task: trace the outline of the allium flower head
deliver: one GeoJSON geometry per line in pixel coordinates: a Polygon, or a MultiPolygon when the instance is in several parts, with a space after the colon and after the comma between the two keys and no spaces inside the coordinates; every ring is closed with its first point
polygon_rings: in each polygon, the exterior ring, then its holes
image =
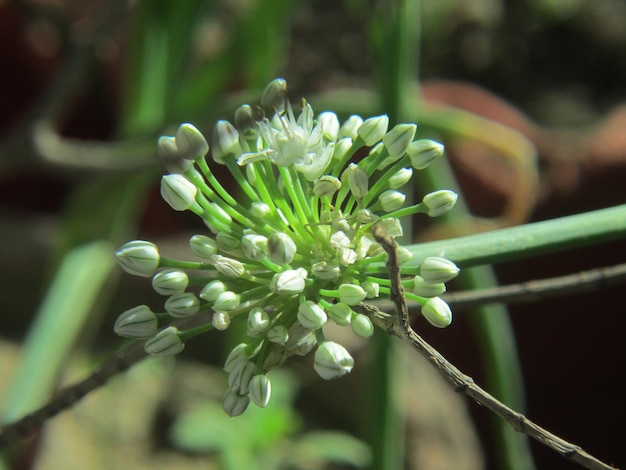
{"type": "MultiPolygon", "coordinates": [[[[432,216],[448,211],[457,199],[450,191],[431,193],[421,204],[407,205],[408,197],[400,190],[410,182],[412,174],[443,153],[443,146],[432,141],[413,141],[417,126],[406,122],[390,128],[386,114],[365,119],[353,114],[342,124],[335,113],[326,111],[316,117],[312,106],[303,99],[298,110],[286,98],[286,82],[280,78],[269,84],[262,101],[269,115],[259,117],[254,106],[244,105],[235,114],[234,125],[224,120],[218,122],[212,135],[211,162],[203,157],[209,147],[199,131],[187,122],[175,137],[163,136],[159,141],[160,152],[168,157],[173,174],[163,177],[162,195],[175,210],[190,210],[201,218],[208,229],[190,238],[190,261],[162,257],[155,245],[141,241],[130,242],[115,253],[123,269],[132,274],[153,278],[155,289],[168,297],[160,314],[142,306],[140,316],[126,312],[116,325],[117,333],[148,339],[145,349],[153,355],[177,354],[190,337],[212,330],[222,330],[239,321],[246,327],[237,329],[245,336],[225,361],[229,385],[223,407],[232,417],[242,413],[251,401],[260,407],[266,406],[272,389],[267,373],[293,355],[305,355],[315,350],[314,368],[323,379],[337,378],[351,371],[354,361],[344,347],[324,337],[326,323],[349,326],[358,336],[369,337],[374,331],[370,318],[356,311],[360,302],[390,295],[390,283],[385,267],[386,254],[375,241],[371,229],[378,223],[392,238],[403,234],[400,217],[420,213],[432,216]],[[204,312],[209,314],[206,324],[181,332],[169,323],[204,312]],[[211,170],[214,165],[224,165],[239,187],[228,190],[211,170]],[[359,162],[353,156],[364,146],[370,150],[359,162]],[[186,163],[177,165],[175,157],[180,154],[186,163]]],[[[424,316],[436,327],[446,326],[451,320],[450,309],[437,296],[459,269],[442,258],[429,258],[420,265],[402,269],[407,297],[421,303],[424,316]]],[[[410,258],[411,252],[401,247],[397,250],[402,264],[410,258]]]]}

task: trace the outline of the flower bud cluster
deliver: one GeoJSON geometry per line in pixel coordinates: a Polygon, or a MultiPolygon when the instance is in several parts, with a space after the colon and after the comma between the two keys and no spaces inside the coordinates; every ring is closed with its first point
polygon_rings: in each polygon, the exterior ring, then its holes
{"type": "MultiPolygon", "coordinates": [[[[171,171],[161,179],[161,195],[175,211],[190,210],[202,218],[210,233],[194,235],[188,243],[193,260],[181,260],[162,257],[156,245],[146,241],[130,241],[116,252],[117,261],[127,273],[151,278],[155,291],[165,297],[162,314],[140,305],[121,314],[114,326],[116,332],[125,337],[147,340],[144,348],[153,356],[180,353],[187,339],[210,330],[225,330],[235,322],[243,322],[246,337],[229,355],[224,368],[228,375],[228,390],[224,398],[224,410],[233,417],[242,413],[251,402],[263,408],[270,400],[271,386],[267,373],[293,355],[305,355],[314,350],[314,369],[323,379],[334,379],[352,371],[354,360],[343,346],[324,337],[325,325],[330,322],[351,328],[358,337],[370,337],[375,329],[369,317],[354,310],[360,302],[390,294],[390,280],[381,268],[387,256],[372,236],[372,227],[378,223],[392,238],[403,235],[399,217],[420,213],[435,217],[448,212],[456,203],[456,194],[448,190],[427,194],[419,204],[409,205],[403,189],[409,184],[415,170],[421,170],[443,154],[443,145],[426,139],[414,140],[418,126],[406,122],[390,128],[386,114],[365,119],[353,114],[342,124],[335,113],[325,112],[316,117],[311,106],[304,100],[298,114],[286,98],[286,82],[280,78],[269,84],[261,100],[269,116],[260,118],[256,107],[245,105],[236,110],[234,124],[224,120],[217,122],[211,137],[211,160],[229,171],[239,187],[232,194],[220,183],[205,156],[210,148],[202,134],[190,124],[182,124],[175,136],[160,137],[158,149],[171,171]],[[185,331],[183,325],[186,318],[206,313],[207,321],[185,331]],[[366,157],[354,163],[355,153],[366,146],[366,157]]],[[[427,258],[417,267],[403,268],[402,275],[413,275],[406,295],[421,303],[423,315],[436,327],[447,326],[451,320],[450,308],[438,297],[445,291],[445,283],[459,272],[454,264],[443,258],[427,258]]],[[[411,259],[411,252],[401,247],[397,250],[402,264],[411,259]]]]}

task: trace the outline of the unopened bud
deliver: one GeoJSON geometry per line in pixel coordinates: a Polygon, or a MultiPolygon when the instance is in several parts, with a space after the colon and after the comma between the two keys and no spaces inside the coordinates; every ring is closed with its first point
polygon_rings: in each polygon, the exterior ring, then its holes
{"type": "Polygon", "coordinates": [[[195,198],[197,194],[197,187],[183,176],[179,174],[170,174],[162,177],[161,182],[161,187],[160,191],[163,198],[175,211],[184,211],[189,209],[196,203],[195,198]]]}
{"type": "Polygon", "coordinates": [[[389,122],[389,119],[387,115],[381,115],[366,119],[357,130],[357,134],[363,141],[365,145],[371,147],[381,140],[387,131],[389,122]]]}
{"type": "Polygon", "coordinates": [[[407,150],[407,154],[409,155],[413,168],[420,170],[424,169],[430,165],[435,160],[444,154],[444,147],[441,143],[427,139],[421,139],[412,142],[407,150]]]}
{"type": "Polygon", "coordinates": [[[184,344],[180,338],[178,330],[176,327],[170,326],[160,331],[152,338],[145,342],[144,348],[147,353],[153,356],[167,356],[177,354],[184,349],[184,344]]]}
{"type": "Polygon", "coordinates": [[[428,283],[444,283],[456,277],[460,270],[453,262],[445,258],[439,257],[426,257],[420,264],[419,269],[421,277],[428,283]]]}
{"type": "Polygon", "coordinates": [[[152,279],[152,286],[156,292],[162,295],[171,295],[184,292],[189,283],[188,275],[183,271],[179,269],[167,269],[155,274],[152,279]]]}
{"type": "Polygon", "coordinates": [[[435,217],[446,213],[453,208],[458,198],[457,193],[449,190],[440,190],[427,194],[423,199],[423,203],[428,210],[427,214],[431,217],[435,217]]]}
{"type": "Polygon", "coordinates": [[[443,328],[449,326],[452,320],[452,313],[447,303],[439,297],[435,297],[428,300],[422,307],[422,314],[428,321],[432,325],[439,328],[443,328]]]}
{"type": "Polygon", "coordinates": [[[321,328],[327,321],[327,316],[322,307],[314,302],[309,300],[308,300],[299,304],[297,316],[298,320],[303,327],[313,330],[321,328]]]}
{"type": "Polygon", "coordinates": [[[354,360],[343,346],[335,342],[330,341],[326,341],[319,345],[316,351],[314,359],[314,368],[321,377],[326,380],[330,380],[338,378],[348,373],[352,370],[354,364],[354,360]]]}
{"type": "Polygon", "coordinates": [[[160,255],[157,246],[150,242],[139,240],[135,240],[125,244],[116,251],[115,256],[117,261],[125,272],[142,277],[150,277],[154,274],[160,263],[160,255]]]}
{"type": "Polygon", "coordinates": [[[125,311],[118,317],[114,325],[114,330],[116,334],[123,337],[137,339],[145,339],[153,337],[157,333],[158,322],[157,318],[150,308],[145,305],[141,305],[125,311]]]}
{"type": "Polygon", "coordinates": [[[183,293],[171,295],[165,302],[165,309],[171,316],[179,318],[186,317],[196,314],[200,309],[200,301],[192,292],[183,292],[183,293]]]}

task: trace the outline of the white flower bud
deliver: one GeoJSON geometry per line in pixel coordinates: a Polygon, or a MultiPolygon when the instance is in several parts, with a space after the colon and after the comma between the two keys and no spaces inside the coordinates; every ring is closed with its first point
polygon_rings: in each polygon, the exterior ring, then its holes
{"type": "Polygon", "coordinates": [[[363,123],[363,119],[357,115],[351,115],[340,127],[338,135],[338,139],[347,138],[354,140],[358,136],[357,132],[363,123]]]}
{"type": "Polygon", "coordinates": [[[348,373],[352,370],[354,364],[354,360],[343,346],[331,341],[326,341],[319,345],[315,353],[314,362],[314,369],[324,380],[329,380],[338,378],[348,373]]]}
{"type": "Polygon", "coordinates": [[[249,259],[254,261],[258,261],[262,259],[266,256],[267,252],[267,247],[268,241],[267,237],[261,235],[255,234],[247,234],[243,236],[241,243],[241,247],[245,256],[249,259]]]}
{"type": "Polygon", "coordinates": [[[160,331],[152,338],[146,341],[144,348],[147,353],[153,356],[166,356],[178,354],[180,352],[184,349],[184,344],[180,338],[178,330],[176,327],[170,326],[160,331]]]}
{"type": "Polygon", "coordinates": [[[155,274],[152,279],[152,286],[156,292],[162,295],[171,295],[184,292],[189,283],[188,275],[183,271],[179,269],[167,269],[155,274]]]}
{"type": "Polygon", "coordinates": [[[329,264],[325,261],[321,261],[316,263],[311,266],[311,270],[313,277],[320,279],[334,279],[338,278],[341,274],[341,270],[339,266],[329,264]]]}
{"type": "Polygon", "coordinates": [[[345,171],[343,172],[342,179],[347,181],[351,191],[356,198],[363,198],[367,194],[368,190],[369,179],[366,173],[361,169],[355,163],[351,163],[345,171]]]}
{"type": "Polygon", "coordinates": [[[403,186],[410,181],[413,172],[413,168],[402,168],[395,173],[390,177],[388,181],[389,187],[393,189],[397,189],[403,186]]]}
{"type": "Polygon", "coordinates": [[[247,394],[243,396],[240,395],[236,392],[229,389],[226,393],[223,404],[223,408],[226,413],[231,417],[235,417],[241,415],[247,408],[250,402],[250,398],[247,394]]]}
{"type": "Polygon", "coordinates": [[[424,169],[430,165],[434,160],[443,155],[444,151],[444,147],[441,143],[427,139],[421,139],[412,142],[407,150],[413,168],[420,170],[424,169]]]}
{"type": "Polygon", "coordinates": [[[323,136],[327,141],[331,141],[333,142],[337,140],[340,124],[337,115],[333,112],[326,111],[319,114],[318,117],[318,125],[321,131],[323,136]]]}
{"type": "Polygon", "coordinates": [[[414,281],[414,285],[411,291],[418,296],[430,298],[431,297],[436,297],[446,292],[446,287],[444,283],[428,283],[420,276],[415,276],[414,281]]]}
{"type": "Polygon", "coordinates": [[[346,155],[349,150],[351,149],[353,141],[350,137],[344,137],[336,142],[335,146],[333,151],[332,160],[337,160],[341,161],[346,155]]]}
{"type": "Polygon", "coordinates": [[[156,315],[152,312],[150,308],[145,305],[141,305],[125,311],[119,315],[114,325],[114,330],[116,334],[123,337],[137,339],[145,339],[153,337],[157,333],[158,321],[156,315]]]}
{"type": "Polygon", "coordinates": [[[301,303],[298,308],[297,318],[301,325],[308,329],[315,330],[320,328],[327,322],[327,315],[321,306],[312,301],[308,300],[301,303]]]}
{"type": "Polygon", "coordinates": [[[243,264],[236,260],[219,255],[214,255],[209,258],[208,262],[215,266],[217,271],[226,276],[232,278],[236,278],[242,276],[245,272],[245,268],[243,264]]]}
{"type": "Polygon", "coordinates": [[[238,130],[246,140],[255,140],[259,135],[257,122],[261,116],[249,105],[245,104],[242,105],[235,111],[234,118],[235,125],[238,130]]]}
{"type": "Polygon", "coordinates": [[[283,325],[277,325],[268,330],[267,337],[268,341],[281,345],[285,345],[289,339],[289,334],[287,328],[283,325]]]}
{"type": "Polygon", "coordinates": [[[214,302],[219,296],[219,295],[227,290],[226,285],[222,281],[218,280],[213,280],[206,284],[200,293],[199,297],[206,301],[210,302],[214,302]]]}
{"type": "Polygon", "coordinates": [[[338,287],[340,301],[346,304],[351,306],[356,305],[361,302],[365,299],[367,295],[364,289],[357,285],[351,284],[343,284],[338,287]]]}
{"type": "Polygon", "coordinates": [[[402,246],[398,246],[397,250],[398,260],[400,264],[401,265],[402,265],[408,262],[412,259],[413,255],[413,253],[406,248],[402,246]]]}
{"type": "Polygon", "coordinates": [[[196,127],[189,123],[182,123],[179,127],[176,134],[176,145],[180,156],[189,160],[194,160],[205,156],[209,150],[209,146],[204,136],[196,127]]]}
{"type": "Polygon", "coordinates": [[[237,238],[225,232],[219,231],[216,236],[216,241],[218,249],[224,252],[231,252],[237,250],[241,245],[241,241],[237,238]]]}
{"type": "Polygon", "coordinates": [[[314,182],[313,189],[314,194],[320,198],[331,197],[341,188],[341,181],[336,177],[328,175],[322,176],[314,182]]]}
{"type": "Polygon", "coordinates": [[[252,202],[250,208],[250,210],[253,215],[261,219],[265,219],[270,214],[271,210],[269,206],[265,203],[261,202],[252,202]]]}
{"type": "Polygon", "coordinates": [[[387,131],[389,122],[389,119],[387,115],[381,115],[366,119],[357,130],[357,134],[363,141],[365,145],[371,147],[381,140],[387,131]]]}
{"type": "Polygon", "coordinates": [[[289,264],[294,258],[297,251],[297,247],[289,235],[281,232],[276,232],[268,237],[268,258],[273,262],[277,264],[289,264]]]}
{"type": "Polygon", "coordinates": [[[440,190],[427,194],[422,201],[428,210],[427,214],[431,217],[435,217],[446,213],[453,208],[458,198],[457,193],[449,190],[440,190]]]}
{"type": "Polygon", "coordinates": [[[347,304],[339,302],[340,303],[333,304],[328,310],[328,315],[330,319],[334,321],[338,325],[345,326],[351,323],[353,310],[347,304]]]}
{"type": "Polygon", "coordinates": [[[372,336],[374,332],[374,327],[371,320],[367,315],[361,314],[356,314],[352,320],[351,325],[353,331],[358,337],[368,338],[372,336]]]}
{"type": "Polygon", "coordinates": [[[220,293],[214,302],[213,309],[217,311],[230,311],[234,310],[239,307],[240,301],[239,295],[234,292],[230,291],[227,291],[220,293]]]}
{"type": "Polygon", "coordinates": [[[189,244],[191,252],[195,255],[200,258],[206,259],[212,256],[217,253],[217,244],[215,240],[205,235],[195,235],[190,238],[189,244]]]}
{"type": "Polygon", "coordinates": [[[367,281],[365,281],[361,283],[361,287],[365,290],[367,297],[368,298],[375,298],[379,297],[380,290],[380,286],[379,283],[367,281]]]}
{"type": "Polygon", "coordinates": [[[179,318],[186,317],[196,314],[200,309],[200,301],[192,292],[183,292],[183,293],[171,295],[165,302],[165,309],[171,316],[179,318]]]}
{"type": "Polygon", "coordinates": [[[381,193],[378,198],[384,211],[387,212],[391,212],[401,208],[404,203],[406,199],[406,195],[394,189],[389,189],[381,193]]]}
{"type": "Polygon", "coordinates": [[[265,374],[254,375],[250,381],[249,386],[249,394],[251,399],[253,403],[262,408],[266,407],[269,402],[271,395],[271,382],[265,374]]]}
{"type": "Polygon", "coordinates": [[[240,343],[232,350],[227,358],[223,369],[227,372],[231,372],[239,363],[247,361],[250,356],[247,352],[248,345],[245,343],[240,343]]]}
{"type": "Polygon", "coordinates": [[[355,263],[357,259],[357,255],[356,251],[350,248],[342,248],[339,253],[339,259],[340,263],[344,266],[349,266],[355,263]]]}
{"type": "Polygon", "coordinates": [[[150,242],[139,240],[135,240],[125,244],[114,253],[117,261],[125,272],[142,277],[151,277],[159,266],[160,260],[160,255],[157,246],[150,242]]]}
{"type": "Polygon", "coordinates": [[[189,209],[196,203],[195,199],[197,192],[197,187],[183,176],[179,174],[170,174],[162,177],[161,182],[161,195],[166,202],[176,211],[184,211],[189,209]]]}
{"type": "Polygon", "coordinates": [[[444,283],[456,277],[460,270],[453,262],[445,258],[439,257],[427,257],[422,260],[419,267],[421,277],[428,283],[434,284],[439,283],[444,283]]]}
{"type": "Polygon", "coordinates": [[[230,323],[230,317],[227,312],[220,311],[216,311],[213,315],[211,321],[216,330],[220,331],[224,331],[229,327],[230,323]]]}
{"type": "Polygon", "coordinates": [[[359,209],[356,214],[356,218],[359,223],[364,224],[372,222],[378,217],[368,209],[359,209]]]}
{"type": "Polygon", "coordinates": [[[431,325],[439,328],[443,328],[449,326],[452,320],[452,313],[447,303],[439,297],[435,297],[428,300],[422,307],[421,313],[431,325]]]}
{"type": "Polygon", "coordinates": [[[270,292],[271,291],[278,294],[288,295],[297,294],[303,292],[306,284],[301,272],[297,270],[285,270],[285,271],[275,274],[272,279],[269,285],[270,292]]]}
{"type": "Polygon", "coordinates": [[[235,127],[229,122],[224,120],[220,120],[216,124],[213,131],[212,140],[213,146],[212,157],[215,162],[221,164],[225,164],[225,158],[230,156],[231,158],[239,156],[242,152],[241,145],[239,141],[239,133],[235,127]]]}
{"type": "Polygon", "coordinates": [[[261,99],[261,105],[266,109],[275,112],[281,112],[285,107],[287,99],[286,93],[287,89],[287,81],[281,78],[278,78],[271,81],[264,90],[261,99]]]}
{"type": "Polygon", "coordinates": [[[415,135],[417,128],[416,124],[398,124],[391,129],[383,138],[383,143],[387,149],[389,157],[396,159],[396,160],[400,158],[405,154],[415,135]]]}
{"type": "Polygon", "coordinates": [[[263,334],[269,329],[271,324],[271,320],[267,312],[261,308],[257,307],[252,309],[251,309],[248,315],[247,325],[247,329],[246,334],[250,337],[255,337],[259,336],[263,334]]]}
{"type": "Polygon", "coordinates": [[[180,153],[176,142],[176,138],[172,136],[162,136],[158,139],[157,148],[157,152],[162,159],[169,173],[176,173],[181,174],[183,173],[193,166],[193,161],[183,158],[184,156],[180,153]]]}

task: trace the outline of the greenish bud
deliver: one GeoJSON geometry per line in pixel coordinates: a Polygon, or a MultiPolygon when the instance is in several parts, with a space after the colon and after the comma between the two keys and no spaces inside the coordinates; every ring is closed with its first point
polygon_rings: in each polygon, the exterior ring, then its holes
{"type": "Polygon", "coordinates": [[[114,253],[117,261],[125,272],[142,277],[149,277],[153,276],[160,263],[160,255],[157,246],[151,242],[139,240],[135,240],[125,244],[114,253]]]}
{"type": "Polygon", "coordinates": [[[246,140],[253,140],[257,138],[259,133],[258,129],[257,122],[262,117],[259,111],[246,104],[244,104],[235,110],[234,118],[235,126],[246,140]]]}
{"type": "Polygon", "coordinates": [[[388,183],[390,188],[397,189],[403,186],[410,181],[413,172],[413,168],[402,168],[392,175],[389,179],[388,183]]]}
{"type": "Polygon", "coordinates": [[[229,389],[226,393],[223,404],[223,408],[227,415],[231,417],[235,417],[241,415],[247,408],[250,402],[250,398],[247,394],[242,396],[236,392],[229,389]]]}
{"type": "Polygon", "coordinates": [[[247,394],[249,391],[249,383],[254,374],[256,367],[252,361],[239,362],[236,367],[228,374],[228,382],[230,389],[237,392],[241,395],[247,394]]]}
{"type": "Polygon", "coordinates": [[[313,187],[313,191],[315,195],[321,198],[325,198],[332,197],[341,187],[341,181],[336,177],[328,175],[324,175],[315,181],[313,187]]]}
{"type": "Polygon", "coordinates": [[[162,295],[171,295],[184,292],[189,283],[188,275],[183,271],[179,269],[167,269],[155,274],[152,279],[152,286],[156,292],[162,295]]]}
{"type": "Polygon", "coordinates": [[[223,369],[227,372],[231,372],[241,362],[246,362],[250,356],[247,351],[248,345],[245,343],[240,343],[230,352],[227,358],[223,369]]]}
{"type": "Polygon", "coordinates": [[[217,248],[217,244],[215,240],[205,235],[195,235],[190,238],[189,244],[191,252],[195,255],[200,258],[207,259],[216,254],[218,250],[217,248]]]}
{"type": "Polygon", "coordinates": [[[376,223],[381,226],[388,235],[392,237],[399,237],[403,235],[402,225],[399,220],[400,219],[394,218],[385,218],[376,223]]]}
{"type": "Polygon", "coordinates": [[[358,135],[358,130],[363,123],[363,119],[357,115],[352,115],[341,125],[338,135],[338,139],[349,138],[354,141],[358,135]]]}
{"type": "Polygon", "coordinates": [[[222,281],[218,280],[213,280],[206,284],[200,293],[199,297],[208,302],[214,302],[219,296],[221,294],[227,290],[226,285],[222,281]]]}
{"type": "Polygon", "coordinates": [[[212,157],[215,162],[221,164],[225,164],[225,158],[239,156],[242,152],[242,148],[239,139],[239,133],[235,127],[229,122],[224,120],[220,120],[216,124],[213,131],[212,140],[213,144],[212,157]]]}
{"type": "Polygon", "coordinates": [[[301,325],[306,328],[313,330],[321,328],[327,322],[327,316],[322,307],[312,301],[308,300],[301,303],[298,308],[297,318],[301,325]]]}
{"type": "Polygon", "coordinates": [[[372,222],[378,217],[368,209],[359,209],[356,214],[356,218],[359,223],[364,224],[372,222]]]}
{"type": "Polygon", "coordinates": [[[323,379],[330,380],[338,378],[348,373],[352,370],[354,364],[354,360],[343,346],[335,342],[330,341],[326,341],[319,345],[315,353],[314,362],[314,369],[323,379]]]}
{"type": "Polygon", "coordinates": [[[240,296],[234,292],[230,291],[227,291],[220,293],[214,302],[213,309],[217,311],[230,311],[234,310],[238,308],[240,303],[240,296]]]}
{"type": "Polygon", "coordinates": [[[387,115],[381,115],[366,119],[357,130],[357,134],[363,141],[366,146],[371,147],[380,141],[388,130],[389,119],[387,115]]]}
{"type": "Polygon", "coordinates": [[[358,337],[368,338],[372,336],[374,332],[374,327],[369,317],[363,314],[356,314],[352,320],[351,325],[353,331],[358,337]]]}
{"type": "Polygon", "coordinates": [[[404,203],[406,199],[406,195],[394,189],[390,189],[382,192],[379,196],[379,201],[382,207],[385,212],[392,212],[396,210],[401,208],[404,203]]]}
{"type": "Polygon", "coordinates": [[[351,191],[356,198],[363,198],[367,194],[368,190],[369,179],[366,173],[354,163],[351,163],[345,171],[343,172],[342,179],[347,181],[351,191]]]}
{"type": "Polygon", "coordinates": [[[281,78],[278,78],[271,81],[264,90],[261,99],[261,105],[266,109],[275,112],[279,112],[285,109],[287,98],[287,81],[281,78]]]}
{"type": "Polygon", "coordinates": [[[419,296],[428,298],[435,297],[439,296],[446,292],[446,287],[443,282],[439,283],[428,283],[420,276],[415,276],[414,281],[414,285],[412,289],[413,293],[419,296]]]}
{"type": "Polygon", "coordinates": [[[435,217],[446,213],[454,207],[458,198],[457,193],[449,190],[440,190],[427,194],[422,201],[428,210],[427,214],[431,217],[435,217]]]}
{"type": "Polygon", "coordinates": [[[208,259],[209,263],[213,265],[219,273],[231,278],[236,278],[241,277],[245,273],[245,269],[244,265],[240,262],[236,260],[219,255],[213,255],[208,259]]]}
{"type": "Polygon", "coordinates": [[[283,346],[286,345],[289,338],[289,334],[287,328],[283,325],[276,325],[269,329],[267,334],[267,338],[270,342],[278,344],[283,346]]]}
{"type": "Polygon", "coordinates": [[[144,348],[147,353],[153,356],[166,356],[178,354],[184,349],[184,344],[180,338],[178,328],[171,326],[160,331],[152,338],[146,341],[144,348]]]}
{"type": "Polygon", "coordinates": [[[158,322],[157,318],[150,308],[145,305],[141,305],[125,311],[119,315],[114,325],[114,330],[116,334],[123,337],[135,339],[145,339],[153,337],[157,333],[158,322]]]}
{"type": "Polygon", "coordinates": [[[427,139],[421,139],[412,142],[407,150],[413,168],[420,170],[424,169],[430,165],[436,159],[443,155],[444,151],[444,147],[441,143],[427,139]]]}
{"type": "Polygon", "coordinates": [[[318,125],[320,129],[325,140],[333,142],[337,140],[340,124],[337,115],[333,112],[326,111],[319,114],[318,117],[318,125]]]}
{"type": "Polygon", "coordinates": [[[268,248],[268,241],[267,237],[261,235],[255,234],[248,234],[244,235],[241,241],[241,245],[244,255],[249,259],[254,261],[258,261],[262,259],[266,256],[268,248]]]}
{"type": "Polygon", "coordinates": [[[346,155],[352,146],[353,140],[349,137],[344,137],[336,142],[333,152],[332,159],[341,161],[346,155]]]}
{"type": "Polygon", "coordinates": [[[157,153],[162,159],[169,173],[177,173],[181,174],[183,173],[193,166],[193,161],[183,158],[180,154],[177,146],[175,137],[171,136],[162,136],[158,139],[157,148],[157,153]]]}
{"type": "Polygon", "coordinates": [[[328,310],[328,315],[330,319],[334,321],[337,325],[341,326],[345,326],[351,323],[353,311],[350,306],[344,303],[338,302],[340,303],[333,304],[328,310]]]}
{"type": "Polygon", "coordinates": [[[172,295],[165,301],[165,309],[171,316],[179,318],[191,316],[199,312],[200,308],[200,301],[193,293],[187,292],[172,295]]]}
{"type": "Polygon", "coordinates": [[[247,330],[247,335],[250,337],[255,337],[259,336],[263,334],[269,329],[271,324],[271,320],[268,314],[264,309],[258,307],[253,309],[248,313],[247,330]]]}
{"type": "Polygon", "coordinates": [[[176,145],[180,156],[189,160],[195,160],[203,157],[209,152],[209,146],[204,136],[196,127],[189,123],[182,123],[179,127],[176,133],[176,145]]]}
{"type": "Polygon", "coordinates": [[[268,258],[273,262],[277,264],[289,264],[294,258],[297,251],[297,248],[293,240],[287,234],[280,232],[276,232],[268,237],[268,258]]]}
{"type": "Polygon", "coordinates": [[[363,281],[365,282],[361,283],[361,287],[365,290],[367,297],[368,298],[375,298],[379,297],[380,289],[380,287],[379,283],[367,281],[363,281]]]}
{"type": "Polygon", "coordinates": [[[189,209],[196,203],[195,198],[197,194],[197,190],[196,186],[180,174],[171,174],[162,176],[160,193],[163,198],[175,211],[184,211],[189,209]]]}
{"type": "Polygon", "coordinates": [[[271,212],[271,208],[265,203],[261,202],[253,202],[251,205],[250,210],[253,215],[261,219],[265,219],[271,212]]]}
{"type": "Polygon", "coordinates": [[[391,129],[383,138],[383,143],[387,149],[388,153],[391,158],[399,159],[405,154],[415,135],[417,128],[416,124],[398,124],[391,129]]]}
{"type": "Polygon", "coordinates": [[[339,297],[340,301],[350,306],[356,305],[361,302],[365,299],[367,295],[364,289],[357,285],[353,284],[341,284],[338,289],[339,297]]]}
{"type": "Polygon", "coordinates": [[[442,257],[428,257],[423,259],[419,266],[420,276],[428,283],[434,284],[439,283],[444,283],[456,277],[460,270],[452,261],[442,257]]]}
{"type": "Polygon", "coordinates": [[[422,314],[432,326],[440,328],[444,328],[450,325],[452,320],[452,313],[447,303],[439,297],[435,297],[428,300],[422,307],[422,314]]]}
{"type": "Polygon", "coordinates": [[[249,394],[251,399],[253,403],[262,408],[266,407],[269,402],[271,395],[271,382],[265,374],[254,375],[250,381],[249,386],[249,394]]]}
{"type": "Polygon", "coordinates": [[[224,252],[231,252],[237,250],[241,245],[241,241],[237,238],[225,232],[219,231],[216,236],[216,241],[218,249],[224,252]]]}
{"type": "Polygon", "coordinates": [[[277,294],[288,295],[298,294],[303,292],[306,284],[305,279],[300,271],[296,270],[286,270],[274,275],[269,285],[269,290],[277,294]]]}
{"type": "Polygon", "coordinates": [[[312,265],[311,270],[312,276],[321,279],[337,279],[341,274],[341,270],[339,266],[331,264],[329,264],[325,261],[321,261],[312,265]]]}
{"type": "Polygon", "coordinates": [[[406,248],[400,245],[397,249],[397,254],[400,265],[402,265],[408,262],[412,259],[413,255],[413,253],[406,248]]]}
{"type": "Polygon", "coordinates": [[[220,311],[216,311],[213,315],[211,321],[216,330],[220,331],[224,331],[229,327],[230,323],[230,317],[227,312],[220,311]]]}

